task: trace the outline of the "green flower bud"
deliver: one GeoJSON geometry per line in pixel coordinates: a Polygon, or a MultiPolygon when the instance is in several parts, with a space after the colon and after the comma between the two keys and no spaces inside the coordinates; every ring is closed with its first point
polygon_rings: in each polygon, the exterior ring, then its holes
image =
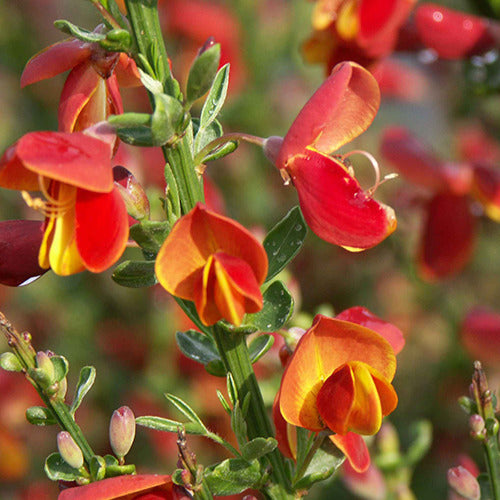
{"type": "Polygon", "coordinates": [[[122,166],[115,166],[113,169],[114,182],[119,191],[127,209],[129,215],[137,220],[142,220],[149,217],[150,211],[150,206],[148,198],[142,186],[136,179],[132,173],[122,166]]]}
{"type": "Polygon", "coordinates": [[[58,450],[61,456],[66,463],[72,467],[76,469],[80,469],[83,465],[84,460],[83,455],[81,450],[75,442],[69,432],[63,431],[58,433],[57,438],[57,442],[58,450]]]}
{"type": "Polygon", "coordinates": [[[126,406],[123,406],[114,411],[110,421],[109,432],[109,438],[112,450],[120,460],[128,453],[133,443],[135,436],[135,427],[136,427],[134,414],[130,408],[126,406]]]}

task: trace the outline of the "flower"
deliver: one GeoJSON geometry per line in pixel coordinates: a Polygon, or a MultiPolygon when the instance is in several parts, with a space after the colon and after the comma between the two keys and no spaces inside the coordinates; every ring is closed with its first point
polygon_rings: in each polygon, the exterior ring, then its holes
{"type": "Polygon", "coordinates": [[[96,123],[104,120],[111,114],[119,114],[123,112],[123,107],[118,85],[126,87],[140,85],[139,75],[135,62],[124,53],[108,52],[103,49],[96,43],[88,43],[75,39],[68,39],[54,44],[46,48],[31,58],[28,62],[21,77],[21,87],[52,77],[67,70],[71,70],[65,82],[61,96],[58,113],[59,130],[65,132],[81,131],[96,123]]]}
{"type": "MultiPolygon", "coordinates": [[[[329,155],[365,131],[374,119],[380,103],[380,93],[376,81],[368,71],[352,61],[336,65],[329,77],[308,101],[292,124],[284,138],[270,137],[264,143],[265,153],[279,169],[286,182],[292,182],[297,190],[302,211],[308,225],[318,236],[328,242],[356,251],[367,249],[378,244],[396,229],[396,220],[393,209],[373,200],[373,193],[379,182],[370,190],[364,191],[354,176],[352,169],[345,161],[348,155],[333,157],[329,155]]],[[[373,159],[376,171],[378,176],[378,166],[373,159]]]]}
{"type": "Polygon", "coordinates": [[[33,132],[25,135],[9,148],[0,159],[0,187],[21,190],[28,205],[45,215],[42,238],[38,255],[38,265],[43,269],[52,268],[56,274],[69,275],[87,269],[93,272],[100,272],[113,265],[123,252],[128,238],[128,218],[124,203],[114,185],[111,164],[111,144],[114,139],[101,136],[104,140],[83,132],[68,133],[62,132],[33,132]],[[46,199],[32,198],[27,191],[40,190],[46,199]]]}
{"type": "Polygon", "coordinates": [[[396,44],[399,30],[408,17],[417,0],[317,0],[312,16],[313,33],[303,46],[303,52],[307,62],[324,63],[329,71],[339,62],[345,60],[353,60],[365,66],[392,53],[396,44]]]}
{"type": "Polygon", "coordinates": [[[161,247],[156,260],[155,271],[160,284],[170,293],[181,298],[194,301],[197,310],[203,324],[208,325],[216,323],[219,319],[224,319],[236,325],[240,324],[245,313],[254,313],[262,308],[263,300],[260,288],[267,274],[268,263],[265,250],[252,234],[237,222],[209,210],[199,202],[190,212],[179,219],[161,247]]]}
{"type": "Polygon", "coordinates": [[[498,41],[498,24],[488,19],[457,11],[433,3],[423,3],[418,6],[415,15],[415,22],[418,34],[425,46],[434,50],[442,59],[460,59],[485,52],[495,47],[498,41]]]}
{"type": "Polygon", "coordinates": [[[181,500],[189,500],[191,497],[183,488],[174,484],[170,475],[143,474],[141,475],[126,475],[109,478],[82,486],[73,487],[64,490],[58,495],[58,500],[124,500],[132,497],[136,500],[146,499],[181,500]]]}

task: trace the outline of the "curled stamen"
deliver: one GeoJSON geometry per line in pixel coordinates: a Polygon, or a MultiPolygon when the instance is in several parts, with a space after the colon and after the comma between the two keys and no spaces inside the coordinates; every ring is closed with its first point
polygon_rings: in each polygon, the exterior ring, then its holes
{"type": "Polygon", "coordinates": [[[46,217],[50,217],[54,216],[63,215],[67,210],[71,208],[72,204],[68,199],[66,203],[58,203],[55,205],[40,198],[34,198],[26,191],[21,191],[22,196],[27,206],[41,213],[46,217]]]}
{"type": "Polygon", "coordinates": [[[284,185],[287,186],[291,183],[291,178],[289,174],[286,170],[286,169],[283,168],[279,170],[281,176],[284,182],[284,185]]]}
{"type": "MultiPolygon", "coordinates": [[[[399,175],[396,173],[387,174],[381,179],[379,164],[373,155],[363,150],[354,150],[341,156],[341,161],[343,162],[349,157],[354,154],[360,154],[366,157],[370,162],[375,172],[375,182],[373,186],[367,190],[368,194],[372,196],[381,184],[390,179],[393,179],[399,175]]],[[[354,171],[351,165],[349,164],[348,170],[350,174],[354,176],[354,171]]]]}

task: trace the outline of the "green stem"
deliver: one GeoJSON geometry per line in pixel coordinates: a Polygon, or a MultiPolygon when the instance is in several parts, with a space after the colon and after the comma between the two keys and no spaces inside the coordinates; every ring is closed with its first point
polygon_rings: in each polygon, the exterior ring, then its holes
{"type": "MultiPolygon", "coordinates": [[[[267,413],[263,398],[250,359],[245,336],[241,334],[229,332],[217,324],[213,326],[214,338],[226,368],[233,376],[238,392],[238,401],[243,401],[248,393],[252,394],[247,414],[245,418],[247,425],[249,439],[260,437],[274,437],[273,427],[267,413]]],[[[271,476],[274,483],[280,486],[280,498],[291,498],[289,483],[282,455],[277,449],[266,455],[272,467],[271,476]]]]}
{"type": "Polygon", "coordinates": [[[493,500],[500,500],[500,452],[498,444],[498,435],[487,436],[484,446],[487,470],[491,486],[492,496],[493,500]]]}
{"type": "Polygon", "coordinates": [[[117,29],[121,29],[120,25],[116,20],[104,7],[99,1],[100,0],[90,0],[91,2],[96,8],[104,19],[109,23],[111,27],[117,29]]]}

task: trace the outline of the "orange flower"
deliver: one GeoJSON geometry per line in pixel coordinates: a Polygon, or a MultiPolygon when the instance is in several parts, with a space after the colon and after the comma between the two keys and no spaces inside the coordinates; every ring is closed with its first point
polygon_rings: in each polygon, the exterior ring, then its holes
{"type": "Polygon", "coordinates": [[[396,360],[394,351],[389,342],[376,332],[357,324],[319,315],[315,319],[312,326],[300,340],[283,376],[279,393],[281,414],[288,423],[314,431],[320,431],[327,428],[340,435],[345,435],[351,431],[360,434],[373,435],[379,430],[383,417],[392,412],[397,404],[397,396],[391,384],[396,368],[396,360]]]}
{"type": "Polygon", "coordinates": [[[194,301],[201,320],[205,325],[213,324],[222,318],[236,325],[240,324],[245,313],[254,313],[262,308],[263,300],[260,288],[267,274],[267,256],[265,250],[252,234],[237,222],[209,210],[199,202],[190,212],[177,221],[158,253],[155,269],[160,284],[170,293],[181,298],[194,301]]]}

